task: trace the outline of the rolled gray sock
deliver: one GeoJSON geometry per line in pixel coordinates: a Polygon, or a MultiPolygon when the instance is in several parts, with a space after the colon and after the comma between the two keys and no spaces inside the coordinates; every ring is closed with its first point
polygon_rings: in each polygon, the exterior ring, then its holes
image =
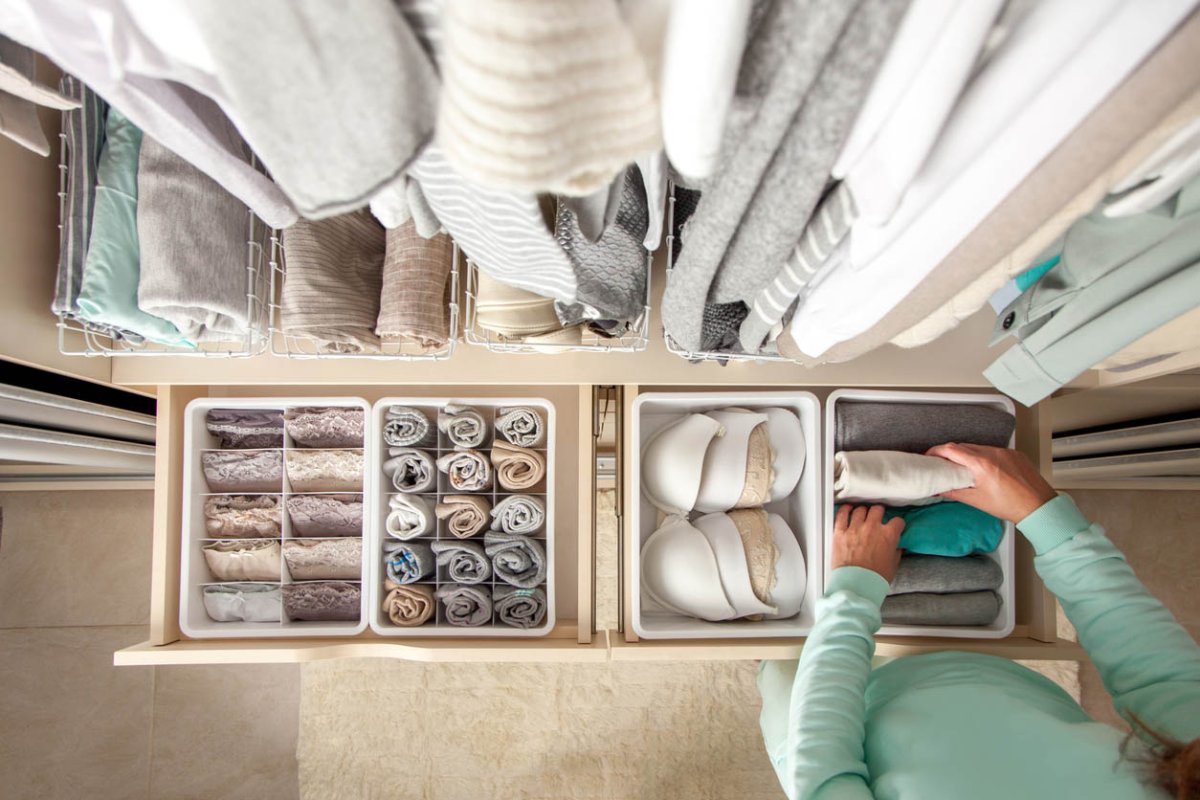
{"type": "Polygon", "coordinates": [[[489,623],[492,617],[493,605],[492,596],[489,587],[451,584],[447,584],[437,590],[436,597],[443,605],[447,621],[450,625],[466,627],[476,627],[489,623]]]}
{"type": "Polygon", "coordinates": [[[435,561],[434,556],[429,546],[418,542],[396,541],[383,542],[383,556],[387,578],[400,585],[414,583],[434,573],[435,561]]]}
{"type": "Polygon", "coordinates": [[[449,439],[455,447],[472,448],[477,447],[483,443],[487,433],[487,426],[481,414],[473,408],[465,406],[451,404],[444,407],[438,418],[438,427],[449,439]]]}
{"type": "Polygon", "coordinates": [[[492,574],[491,565],[483,549],[478,543],[466,541],[434,541],[431,546],[438,565],[446,567],[451,581],[462,584],[477,584],[489,580],[492,574]]]}
{"type": "Polygon", "coordinates": [[[525,536],[517,536],[495,532],[489,532],[484,537],[485,551],[492,560],[493,569],[497,577],[509,584],[521,588],[532,589],[545,580],[547,570],[545,553],[540,543],[525,536]]]}
{"type": "Polygon", "coordinates": [[[433,459],[422,450],[402,447],[388,449],[389,458],[383,465],[383,472],[390,476],[396,489],[401,492],[418,493],[431,491],[435,488],[437,471],[433,459]]]}
{"type": "Polygon", "coordinates": [[[545,521],[545,506],[540,498],[529,495],[514,495],[505,498],[491,510],[492,521],[491,528],[508,534],[519,535],[527,535],[535,533],[541,529],[545,521]]]}
{"type": "Polygon", "coordinates": [[[529,407],[507,407],[498,409],[495,425],[497,432],[509,442],[522,447],[536,447],[541,443],[544,437],[544,427],[541,415],[536,409],[529,407]]]}
{"type": "Polygon", "coordinates": [[[497,587],[494,591],[495,610],[500,621],[504,624],[523,629],[532,628],[542,624],[545,618],[547,602],[545,594],[542,588],[524,589],[512,587],[497,587]]]}
{"type": "Polygon", "coordinates": [[[423,412],[416,408],[396,406],[388,409],[382,432],[384,443],[390,447],[410,447],[424,443],[430,432],[430,422],[423,412]]]}

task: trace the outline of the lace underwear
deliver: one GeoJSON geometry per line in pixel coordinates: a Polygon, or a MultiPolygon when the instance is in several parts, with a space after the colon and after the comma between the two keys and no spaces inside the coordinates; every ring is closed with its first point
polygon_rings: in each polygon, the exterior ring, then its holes
{"type": "Polygon", "coordinates": [[[460,492],[465,491],[469,492],[487,490],[491,485],[491,468],[486,458],[478,451],[467,449],[444,454],[437,461],[437,468],[446,474],[453,489],[460,492]]]}
{"type": "Polygon", "coordinates": [[[203,590],[203,601],[206,612],[211,619],[217,622],[281,622],[281,593],[279,584],[265,584],[243,583],[205,586],[203,590]]]}
{"type": "Polygon", "coordinates": [[[287,411],[284,416],[287,431],[295,445],[302,448],[362,448],[364,441],[364,409],[353,407],[328,407],[324,408],[294,408],[287,411]]]}
{"type": "Polygon", "coordinates": [[[279,581],[281,576],[280,555],[280,544],[278,540],[256,541],[239,540],[218,542],[205,545],[202,549],[207,565],[214,578],[219,581],[279,581]]]}
{"type": "Polygon", "coordinates": [[[205,530],[208,537],[225,539],[276,538],[281,535],[281,515],[278,497],[266,495],[252,496],[240,496],[220,495],[206,498],[204,504],[205,530]]]}
{"type": "Polygon", "coordinates": [[[214,451],[210,450],[201,452],[201,463],[206,482],[210,491],[218,493],[279,493],[282,489],[283,467],[283,453],[278,450],[242,450],[214,451]]]}
{"type": "Polygon", "coordinates": [[[751,508],[761,506],[768,502],[774,477],[772,466],[773,456],[766,424],[760,424],[751,431],[748,441],[745,481],[742,492],[734,508],[751,508]]]}
{"type": "Polygon", "coordinates": [[[288,450],[287,455],[287,473],[292,490],[299,492],[361,492],[363,484],[364,458],[362,450],[288,450]]]}
{"type": "MultiPolygon", "coordinates": [[[[771,598],[776,582],[776,565],[779,555],[766,511],[759,509],[745,509],[727,512],[729,517],[736,527],[741,538],[746,558],[751,587],[755,596],[764,604],[773,605],[771,598]]],[[[761,618],[761,615],[749,615],[747,619],[761,618]]]]}
{"type": "Polygon", "coordinates": [[[206,427],[209,433],[219,438],[221,449],[261,449],[282,448],[284,427],[283,422],[283,412],[279,410],[251,409],[211,409],[206,414],[206,427]]]}
{"type": "Polygon", "coordinates": [[[292,495],[287,498],[286,504],[293,535],[315,537],[361,537],[363,533],[363,505],[360,495],[292,495]]]}
{"type": "Polygon", "coordinates": [[[336,579],[359,580],[362,574],[362,540],[353,538],[340,539],[290,540],[283,542],[282,554],[292,580],[336,579]]]}
{"type": "Polygon", "coordinates": [[[343,582],[306,582],[286,585],[282,586],[282,594],[284,610],[289,619],[303,621],[359,621],[361,612],[361,590],[359,584],[343,582]]]}

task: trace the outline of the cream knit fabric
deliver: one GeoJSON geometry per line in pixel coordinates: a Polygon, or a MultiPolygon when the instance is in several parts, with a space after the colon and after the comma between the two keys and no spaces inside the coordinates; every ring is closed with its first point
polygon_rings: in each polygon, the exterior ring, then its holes
{"type": "Polygon", "coordinates": [[[631,160],[661,148],[659,111],[650,74],[613,0],[449,0],[444,13],[443,84],[436,135],[449,160],[463,176],[487,186],[509,190],[584,196],[607,185],[631,160]]]}

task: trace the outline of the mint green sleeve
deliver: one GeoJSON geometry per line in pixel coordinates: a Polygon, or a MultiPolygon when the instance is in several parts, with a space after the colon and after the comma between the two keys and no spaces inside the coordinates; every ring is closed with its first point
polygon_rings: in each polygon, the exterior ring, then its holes
{"type": "Polygon", "coordinates": [[[1095,665],[1120,714],[1128,719],[1132,713],[1151,728],[1186,742],[1200,735],[1200,647],[1164,606],[1144,588],[1119,550],[1110,542],[1099,525],[1089,523],[1069,496],[1059,495],[1017,525],[1036,549],[1035,567],[1048,588],[1057,596],[1076,629],[1079,641],[1095,665]]]}
{"type": "Polygon", "coordinates": [[[805,642],[799,661],[766,661],[760,669],[759,686],[763,699],[761,725],[769,756],[786,794],[793,800],[808,798],[863,800],[873,797],[864,756],[865,722],[865,695],[874,649],[874,634],[881,625],[880,608],[889,584],[875,572],[857,567],[841,567],[833,572],[824,598],[817,604],[817,622],[805,642]]]}

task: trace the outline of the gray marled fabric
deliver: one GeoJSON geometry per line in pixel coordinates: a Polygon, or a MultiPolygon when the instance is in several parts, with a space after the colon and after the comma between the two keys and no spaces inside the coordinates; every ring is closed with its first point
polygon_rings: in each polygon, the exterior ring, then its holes
{"type": "Polygon", "coordinates": [[[906,554],[902,558],[898,569],[889,589],[889,595],[924,592],[940,594],[989,590],[998,590],[1003,582],[1003,573],[998,561],[983,555],[956,557],[916,554],[906,554]]]}
{"type": "Polygon", "coordinates": [[[429,546],[418,542],[394,541],[385,541],[382,546],[386,577],[399,585],[414,583],[433,574],[435,567],[435,558],[429,546]]]}
{"type": "Polygon", "coordinates": [[[446,620],[450,625],[466,627],[477,627],[491,622],[493,607],[492,593],[490,587],[452,584],[448,584],[439,588],[436,593],[437,599],[443,604],[446,620]]]}
{"type": "Polygon", "coordinates": [[[485,582],[491,578],[492,568],[483,548],[478,543],[467,541],[454,541],[440,540],[432,543],[431,547],[436,556],[437,565],[445,568],[451,581],[463,584],[476,584],[485,582]]]}
{"type": "Polygon", "coordinates": [[[496,615],[501,623],[523,629],[533,628],[542,624],[546,615],[547,600],[544,590],[540,588],[530,589],[523,589],[512,587],[496,587],[493,592],[496,615]]]}
{"type": "Polygon", "coordinates": [[[924,593],[912,593],[892,595],[885,598],[881,608],[882,620],[885,624],[894,624],[948,626],[964,626],[987,625],[996,620],[1001,608],[1000,596],[995,591],[977,591],[946,594],[924,593]]]}
{"type": "Polygon", "coordinates": [[[932,447],[949,442],[955,442],[1007,447],[1015,427],[1015,417],[1002,409],[979,404],[904,403],[840,400],[836,403],[835,451],[890,450],[922,454],[932,447]]]}
{"type": "Polygon", "coordinates": [[[105,140],[105,122],[108,106],[102,99],[73,76],[64,75],[59,86],[63,94],[80,98],[83,107],[64,112],[63,130],[67,154],[68,178],[65,215],[60,225],[60,249],[56,287],[52,308],[55,313],[73,315],[78,311],[77,303],[91,228],[92,215],[95,199],[96,171],[105,140]]]}
{"type": "Polygon", "coordinates": [[[510,535],[493,531],[485,534],[484,541],[486,554],[491,557],[494,571],[498,578],[511,585],[521,588],[534,588],[546,579],[547,568],[545,551],[539,541],[520,535],[510,535]]]}

